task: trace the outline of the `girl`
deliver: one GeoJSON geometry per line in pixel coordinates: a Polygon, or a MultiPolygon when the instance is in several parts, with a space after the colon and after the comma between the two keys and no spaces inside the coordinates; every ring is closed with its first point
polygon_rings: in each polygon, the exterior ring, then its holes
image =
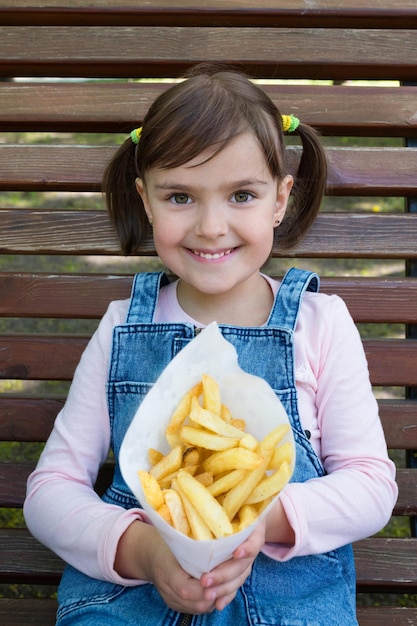
{"type": "Polygon", "coordinates": [[[315,131],[291,116],[282,116],[264,92],[238,72],[216,68],[198,67],[190,76],[161,95],[150,108],[141,128],[133,131],[107,168],[104,185],[109,210],[125,253],[135,253],[152,229],[156,251],[177,280],[169,282],[165,275],[140,273],[135,280],[130,300],[112,303],[81,359],[65,406],[59,416],[37,467],[29,480],[24,515],[33,534],[68,562],[59,590],[58,625],[223,625],[326,625],[351,626],[355,624],[355,573],[350,543],[378,531],[387,523],[397,496],[393,463],[389,460],[359,336],[343,302],[337,297],[318,294],[318,276],[293,268],[280,283],[259,272],[271,252],[274,236],[283,249],[294,245],[308,230],[316,217],[325,188],[326,164],[323,149],[315,131]],[[236,347],[242,369],[264,378],[275,389],[289,415],[296,441],[297,459],[294,476],[264,523],[236,550],[232,558],[196,580],[184,572],[123,481],[117,460],[124,434],[144,395],[176,352],[193,338],[196,329],[217,320],[225,337],[236,347]],[[92,489],[100,466],[112,448],[117,465],[112,485],[101,500],[92,489]],[[294,180],[286,168],[283,131],[298,133],[302,143],[301,160],[294,180]]]}

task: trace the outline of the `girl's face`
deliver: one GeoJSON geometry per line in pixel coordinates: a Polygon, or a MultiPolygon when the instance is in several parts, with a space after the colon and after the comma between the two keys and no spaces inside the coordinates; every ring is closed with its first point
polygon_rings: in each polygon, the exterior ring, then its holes
{"type": "Polygon", "coordinates": [[[157,252],[164,264],[180,278],[190,297],[210,296],[215,297],[236,293],[241,297],[247,297],[253,294],[253,286],[259,279],[259,270],[268,258],[272,247],[274,226],[283,219],[293,180],[291,176],[286,176],[280,185],[269,171],[262,151],[253,134],[248,132],[238,136],[213,158],[207,160],[212,154],[211,150],[204,152],[184,165],[170,169],[151,168],[146,174],[146,180],[136,179],[137,189],[143,199],[146,212],[153,227],[153,236],[157,252]]]}

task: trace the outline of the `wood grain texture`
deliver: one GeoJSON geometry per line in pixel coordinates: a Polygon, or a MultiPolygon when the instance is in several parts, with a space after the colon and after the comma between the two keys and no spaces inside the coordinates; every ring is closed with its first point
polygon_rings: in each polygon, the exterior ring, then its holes
{"type": "Polygon", "coordinates": [[[417,48],[415,44],[415,31],[411,29],[371,29],[279,28],[246,28],[241,34],[244,39],[244,46],[232,28],[190,27],[70,27],[2,26],[0,30],[0,75],[8,77],[27,76],[52,76],[109,78],[176,77],[198,62],[222,62],[233,63],[257,77],[269,78],[374,79],[414,80],[417,61],[417,48]]]}
{"type": "Polygon", "coordinates": [[[102,0],[76,0],[70,3],[66,0],[35,2],[24,0],[3,0],[1,15],[3,25],[111,25],[204,26],[223,25],[239,27],[276,25],[294,27],[328,26],[337,28],[360,27],[367,28],[371,22],[372,27],[409,28],[410,18],[417,15],[417,10],[413,0],[374,0],[374,2],[358,0],[317,0],[313,3],[305,0],[280,0],[279,5],[273,0],[263,0],[255,3],[251,0],[228,0],[226,5],[223,0],[210,0],[202,5],[193,0],[176,0],[172,3],[165,0],[155,0],[139,3],[135,0],[114,0],[110,5],[102,0]]]}
{"type": "MultiPolygon", "coordinates": [[[[96,83],[80,82],[75,91],[72,83],[11,83],[0,83],[0,131],[99,132],[119,132],[128,134],[131,129],[139,125],[154,99],[169,87],[170,83],[96,83]]],[[[282,113],[294,113],[304,122],[317,128],[323,135],[344,136],[348,135],[396,137],[417,136],[417,87],[357,87],[348,85],[263,85],[264,89],[282,113]]]]}

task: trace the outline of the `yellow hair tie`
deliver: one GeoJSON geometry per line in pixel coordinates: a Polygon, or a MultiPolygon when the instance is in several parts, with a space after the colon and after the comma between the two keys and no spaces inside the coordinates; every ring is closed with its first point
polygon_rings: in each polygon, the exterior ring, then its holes
{"type": "Polygon", "coordinates": [[[139,127],[131,131],[130,136],[133,143],[138,144],[141,136],[142,131],[142,127],[139,127]]]}
{"type": "Polygon", "coordinates": [[[286,133],[291,133],[295,131],[298,127],[300,123],[300,121],[298,118],[291,114],[292,115],[282,115],[282,124],[283,132],[286,133]]]}

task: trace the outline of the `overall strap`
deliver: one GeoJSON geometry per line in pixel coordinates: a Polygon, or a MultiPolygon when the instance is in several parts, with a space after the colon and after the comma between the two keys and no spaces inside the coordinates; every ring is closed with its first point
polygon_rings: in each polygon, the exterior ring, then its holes
{"type": "Polygon", "coordinates": [[[156,306],[160,288],[169,282],[167,276],[162,272],[157,273],[141,273],[135,275],[131,292],[131,300],[127,316],[126,323],[152,323],[156,306]]]}
{"type": "Polygon", "coordinates": [[[305,291],[318,292],[320,279],[316,273],[294,268],[288,270],[283,279],[276,297],[267,325],[270,326],[277,326],[287,330],[294,331],[299,313],[299,309],[303,295],[305,291]]]}

